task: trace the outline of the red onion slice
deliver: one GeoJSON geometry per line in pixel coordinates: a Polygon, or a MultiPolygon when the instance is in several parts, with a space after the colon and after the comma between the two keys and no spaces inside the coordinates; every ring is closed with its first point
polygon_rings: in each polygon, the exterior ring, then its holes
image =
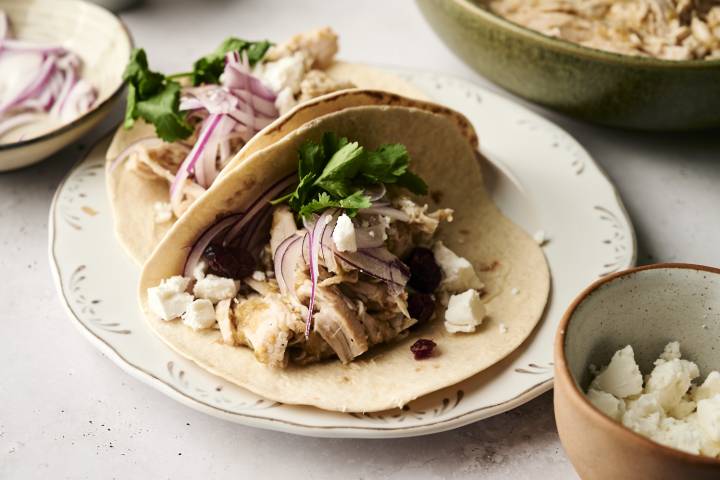
{"type": "Polygon", "coordinates": [[[384,244],[386,237],[385,231],[386,227],[383,223],[378,223],[365,227],[355,227],[356,244],[358,249],[374,248],[382,246],[384,244]]]}
{"type": "Polygon", "coordinates": [[[170,187],[171,203],[176,203],[180,199],[183,185],[189,176],[190,172],[194,170],[196,163],[203,153],[213,133],[221,119],[221,115],[211,115],[208,119],[201,132],[197,141],[190,152],[181,165],[170,187]]]}
{"type": "Polygon", "coordinates": [[[403,222],[410,222],[410,217],[404,212],[395,208],[387,206],[373,206],[371,207],[358,210],[360,214],[365,215],[371,214],[386,216],[393,219],[403,222]]]}
{"type": "Polygon", "coordinates": [[[335,254],[342,260],[364,273],[399,287],[404,287],[408,282],[410,273],[408,267],[394,255],[383,247],[365,249],[354,252],[336,252],[335,254]]]}
{"type": "Polygon", "coordinates": [[[259,210],[266,206],[272,200],[278,197],[288,189],[292,185],[297,182],[295,173],[282,178],[275,183],[260,197],[256,200],[246,212],[242,220],[240,221],[229,231],[224,240],[225,245],[232,243],[245,227],[248,222],[257,214],[259,210]]]}
{"type": "Polygon", "coordinates": [[[232,226],[243,214],[235,214],[226,217],[208,228],[198,239],[191,248],[183,270],[184,277],[192,277],[193,273],[205,250],[208,246],[218,235],[232,226]]]}
{"type": "Polygon", "coordinates": [[[279,245],[274,253],[274,268],[275,274],[281,293],[286,294],[290,294],[296,298],[295,283],[295,272],[301,253],[302,241],[304,236],[293,234],[287,238],[279,245]]]}
{"type": "Polygon", "coordinates": [[[12,108],[18,105],[25,100],[38,94],[42,89],[46,87],[56,68],[55,56],[48,56],[44,61],[35,77],[16,97],[8,101],[0,107],[0,114],[4,114],[12,108]]]}

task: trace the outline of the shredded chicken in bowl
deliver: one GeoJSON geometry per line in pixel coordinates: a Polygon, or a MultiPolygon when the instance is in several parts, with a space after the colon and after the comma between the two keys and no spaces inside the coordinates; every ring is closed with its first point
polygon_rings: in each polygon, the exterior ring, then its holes
{"type": "Polygon", "coordinates": [[[627,55],[645,56],[670,60],[720,59],[720,1],[716,0],[490,0],[484,2],[493,12],[518,24],[548,35],[589,47],[627,55]]]}

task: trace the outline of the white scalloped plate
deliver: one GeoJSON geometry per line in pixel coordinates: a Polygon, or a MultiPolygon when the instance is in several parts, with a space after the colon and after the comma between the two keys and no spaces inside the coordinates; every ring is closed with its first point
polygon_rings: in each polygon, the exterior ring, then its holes
{"type": "Polygon", "coordinates": [[[57,190],[50,213],[49,254],[59,294],[75,324],[100,350],[130,374],[194,409],[241,424],[305,435],[335,437],[399,437],[426,434],[451,429],[510,410],[546,391],[552,387],[552,347],[555,328],[566,306],[582,288],[600,276],[634,265],[636,246],[632,227],[615,189],[584,149],[567,133],[545,119],[499,95],[464,80],[438,74],[392,70],[428,93],[434,99],[464,113],[474,124],[481,138],[481,151],[493,163],[486,166],[487,184],[501,210],[530,233],[542,230],[548,240],[544,248],[552,272],[552,293],[544,318],[530,339],[507,359],[467,381],[409,403],[404,409],[363,415],[322,411],[311,407],[285,405],[269,401],[215,377],[168,349],[146,326],[135,300],[139,269],[115,241],[104,181],[104,154],[110,139],[103,140],[68,175],[57,190]]]}

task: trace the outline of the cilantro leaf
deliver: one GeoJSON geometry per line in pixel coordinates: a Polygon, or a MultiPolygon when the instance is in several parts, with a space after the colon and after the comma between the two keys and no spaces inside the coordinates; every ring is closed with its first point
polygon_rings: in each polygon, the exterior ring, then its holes
{"type": "Polygon", "coordinates": [[[364,157],[364,148],[360,146],[356,141],[352,143],[347,143],[334,153],[326,164],[319,177],[315,180],[314,185],[323,189],[337,197],[345,197],[349,195],[352,187],[350,182],[356,175],[361,168],[364,157]]]}
{"type": "Polygon", "coordinates": [[[428,192],[428,187],[422,178],[415,174],[409,171],[407,171],[397,178],[397,185],[402,187],[417,195],[426,195],[428,192]]]}
{"type": "Polygon", "coordinates": [[[366,195],[360,189],[354,193],[340,200],[333,200],[329,194],[325,192],[321,192],[316,200],[312,200],[301,207],[298,214],[302,217],[307,217],[317,212],[320,212],[332,207],[344,209],[346,214],[350,216],[354,216],[360,208],[369,208],[371,205],[370,197],[366,195]]]}
{"type": "Polygon", "coordinates": [[[387,144],[368,154],[368,159],[362,164],[362,173],[364,178],[373,183],[395,183],[398,177],[402,176],[407,170],[409,163],[409,155],[404,145],[400,144],[387,144]]]}
{"type": "Polygon", "coordinates": [[[355,215],[360,208],[370,208],[372,203],[369,196],[363,192],[366,187],[379,184],[395,184],[417,194],[427,194],[427,186],[423,180],[409,170],[410,157],[404,144],[386,144],[373,151],[367,151],[357,142],[352,142],[331,132],[326,132],[320,142],[307,140],[298,148],[298,185],[294,191],[272,201],[272,204],[287,203],[302,219],[331,207],[342,208],[349,215],[355,215]]]}
{"type": "Polygon", "coordinates": [[[158,136],[167,142],[171,142],[180,139],[186,138],[192,134],[194,130],[192,126],[188,123],[184,116],[179,113],[179,106],[180,86],[177,82],[169,81],[163,91],[143,101],[136,104],[136,111],[139,117],[146,119],[155,126],[158,136]]]}
{"type": "Polygon", "coordinates": [[[301,146],[298,151],[299,161],[299,177],[302,178],[311,173],[321,172],[325,163],[324,150],[323,145],[307,140],[301,146]]]}
{"type": "Polygon", "coordinates": [[[244,40],[234,37],[229,37],[222,42],[212,53],[201,58],[196,61],[193,66],[193,71],[191,75],[193,85],[210,84],[215,84],[219,83],[219,79],[225,68],[225,55],[230,52],[246,53],[251,66],[253,66],[262,59],[272,44],[268,41],[263,41],[253,42],[244,40]]]}
{"type": "Polygon", "coordinates": [[[148,64],[146,55],[143,49],[133,49],[129,63],[123,75],[123,79],[128,82],[128,94],[124,124],[125,128],[132,128],[136,119],[141,118],[154,125],[158,136],[166,142],[171,142],[188,137],[192,134],[194,129],[187,121],[184,114],[179,111],[180,85],[161,74],[150,70],[148,64]]]}

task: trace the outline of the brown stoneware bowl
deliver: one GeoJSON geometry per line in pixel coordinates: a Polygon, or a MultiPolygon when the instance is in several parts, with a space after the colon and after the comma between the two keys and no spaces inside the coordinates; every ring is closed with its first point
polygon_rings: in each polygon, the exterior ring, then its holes
{"type": "Polygon", "coordinates": [[[606,480],[645,479],[649,480],[720,479],[720,460],[690,454],[661,445],[634,432],[608,417],[594,407],[583,395],[590,381],[589,365],[607,365],[614,352],[628,344],[632,346],[642,372],[650,372],[653,362],[669,341],[679,340],[684,357],[698,364],[703,379],[709,372],[720,368],[720,269],[690,264],[659,264],[627,270],[600,279],[581,293],[568,309],[560,323],[555,342],[555,373],[554,404],[557,426],[563,447],[578,473],[585,480],[606,480]]]}

